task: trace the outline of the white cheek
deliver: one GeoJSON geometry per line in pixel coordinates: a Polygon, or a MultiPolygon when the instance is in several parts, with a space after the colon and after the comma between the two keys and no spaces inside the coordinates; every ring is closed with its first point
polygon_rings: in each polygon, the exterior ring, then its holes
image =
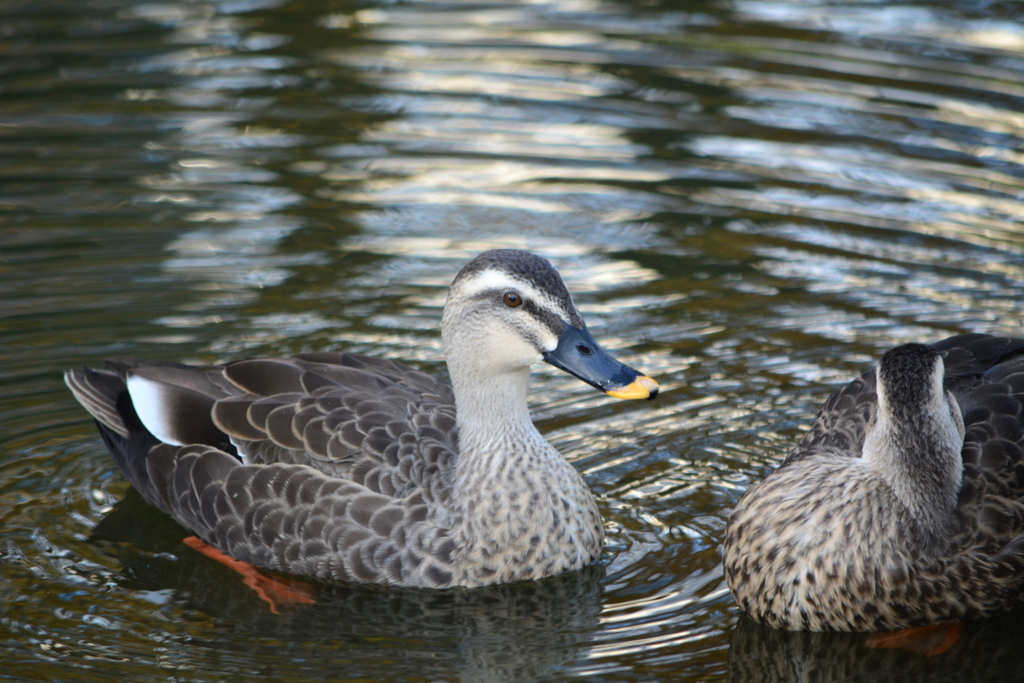
{"type": "Polygon", "coordinates": [[[541,360],[541,353],[518,332],[502,325],[487,337],[488,353],[491,357],[494,365],[499,366],[521,367],[532,364],[541,360]]]}

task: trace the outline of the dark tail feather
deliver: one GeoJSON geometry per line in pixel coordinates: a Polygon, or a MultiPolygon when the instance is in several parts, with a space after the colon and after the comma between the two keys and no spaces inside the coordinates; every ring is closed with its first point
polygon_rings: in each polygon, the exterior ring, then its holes
{"type": "Polygon", "coordinates": [[[98,420],[96,424],[105,444],[112,455],[116,464],[132,486],[144,497],[147,502],[167,512],[167,505],[151,480],[147,468],[147,456],[150,450],[160,443],[143,425],[136,412],[125,386],[117,398],[117,410],[128,432],[128,436],[123,436],[98,420]]]}

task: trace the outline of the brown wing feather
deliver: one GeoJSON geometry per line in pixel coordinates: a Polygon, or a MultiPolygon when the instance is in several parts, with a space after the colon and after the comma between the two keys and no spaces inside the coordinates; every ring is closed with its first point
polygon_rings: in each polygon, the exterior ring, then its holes
{"type": "Polygon", "coordinates": [[[1024,507],[1020,504],[1024,493],[1024,357],[1005,363],[982,375],[977,386],[959,398],[965,421],[964,474],[960,498],[960,509],[968,524],[969,536],[977,542],[984,540],[989,552],[997,551],[1024,532],[1024,507]]]}

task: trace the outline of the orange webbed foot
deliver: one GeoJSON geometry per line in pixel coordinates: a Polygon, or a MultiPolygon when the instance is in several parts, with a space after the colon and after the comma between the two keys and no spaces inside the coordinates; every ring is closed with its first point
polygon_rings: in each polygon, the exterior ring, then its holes
{"type": "Polygon", "coordinates": [[[229,567],[243,576],[245,585],[249,586],[269,605],[272,612],[278,615],[280,606],[288,604],[314,604],[313,588],[308,584],[299,581],[269,576],[248,563],[231,557],[194,536],[183,539],[183,543],[203,554],[229,567]]]}
{"type": "Polygon", "coordinates": [[[873,634],[868,638],[866,645],[870,648],[881,649],[888,648],[901,649],[929,657],[944,653],[954,646],[958,642],[962,629],[962,624],[957,622],[891,631],[881,632],[873,634]]]}

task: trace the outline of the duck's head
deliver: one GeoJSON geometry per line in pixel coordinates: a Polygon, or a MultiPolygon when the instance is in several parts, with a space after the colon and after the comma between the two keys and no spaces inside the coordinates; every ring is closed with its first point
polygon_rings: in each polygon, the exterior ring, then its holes
{"type": "Polygon", "coordinates": [[[527,373],[530,366],[542,359],[616,398],[654,398],[660,389],[654,380],[614,359],[593,338],[577,310],[561,277],[547,260],[525,251],[499,248],[477,256],[463,268],[451,285],[442,322],[442,337],[446,356],[453,382],[463,378],[481,381],[506,373],[527,373]]]}

